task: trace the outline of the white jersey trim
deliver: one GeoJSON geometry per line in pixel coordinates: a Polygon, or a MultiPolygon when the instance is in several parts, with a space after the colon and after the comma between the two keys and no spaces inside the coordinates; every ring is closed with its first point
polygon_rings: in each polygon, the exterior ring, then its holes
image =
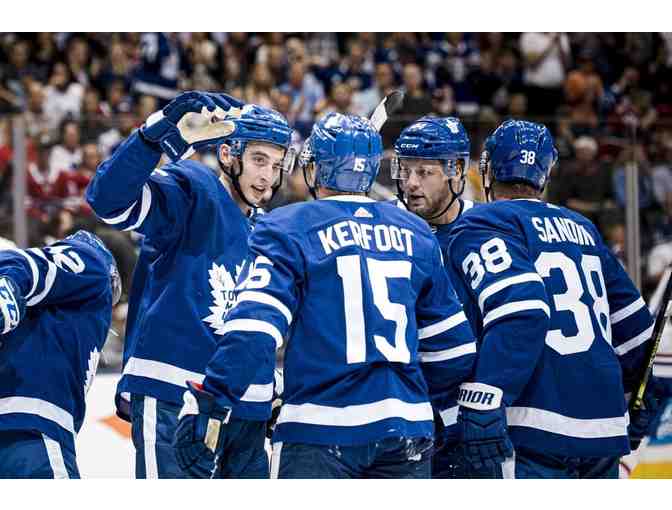
{"type": "Polygon", "coordinates": [[[642,308],[647,305],[641,296],[639,298],[629,305],[617,311],[610,315],[610,319],[612,326],[617,323],[623,320],[632,315],[642,308]]]}
{"type": "Polygon", "coordinates": [[[633,338],[614,348],[617,355],[621,356],[626,354],[632,350],[638,347],[650,339],[653,332],[654,326],[652,325],[641,333],[633,338]]]}
{"type": "Polygon", "coordinates": [[[459,407],[457,404],[456,406],[448,408],[440,412],[439,414],[445,427],[451,426],[456,424],[458,415],[459,407]]]}
{"type": "Polygon", "coordinates": [[[562,415],[554,412],[542,409],[529,407],[514,407],[506,408],[508,426],[528,427],[569,437],[585,439],[594,439],[627,436],[628,419],[627,415],[608,418],[586,419],[579,419],[562,415]]]}
{"type": "Polygon", "coordinates": [[[358,195],[336,195],[322,198],[319,200],[329,200],[346,202],[367,203],[372,203],[377,202],[369,197],[358,195]]]}
{"type": "Polygon", "coordinates": [[[529,282],[540,282],[543,286],[543,281],[540,275],[536,273],[529,272],[503,279],[496,282],[485,288],[480,294],[478,298],[478,305],[482,313],[484,310],[484,304],[487,298],[508,287],[514,285],[529,282]]]}
{"type": "Polygon", "coordinates": [[[47,258],[45,254],[39,248],[31,248],[29,251],[39,256],[47,262],[48,267],[43,290],[37,295],[33,297],[27,302],[27,306],[33,306],[38,304],[47,296],[51,289],[56,278],[57,268],[55,264],[47,258]]]}
{"type": "Polygon", "coordinates": [[[278,479],[279,472],[280,466],[280,460],[283,442],[277,442],[272,445],[272,450],[270,464],[270,479],[278,479]]]}
{"type": "Polygon", "coordinates": [[[245,291],[240,293],[237,299],[237,303],[245,301],[249,301],[267,305],[276,308],[285,318],[289,326],[293,318],[289,308],[276,298],[263,292],[255,291],[245,291]]]}
{"type": "Polygon", "coordinates": [[[272,324],[265,321],[254,319],[236,319],[226,322],[221,334],[225,335],[226,333],[239,331],[246,332],[255,332],[267,334],[275,340],[277,350],[283,345],[283,338],[279,330],[272,324]]]}
{"type": "Polygon", "coordinates": [[[459,357],[476,352],[476,342],[471,342],[457,347],[444,350],[431,352],[423,351],[418,352],[419,358],[421,363],[439,362],[459,357]]]}
{"type": "Polygon", "coordinates": [[[69,477],[65,464],[60,444],[56,441],[43,434],[41,434],[46,451],[50,466],[53,472],[54,479],[69,479],[69,477]]]}
{"type": "Polygon", "coordinates": [[[435,336],[444,332],[462,323],[467,321],[466,315],[461,311],[441,321],[422,328],[418,330],[418,338],[421,340],[435,336]]]}
{"type": "Polygon", "coordinates": [[[106,218],[101,216],[98,216],[99,219],[105,223],[111,225],[115,225],[127,221],[130,215],[137,204],[137,199],[123,212],[118,216],[106,218]]]}
{"type": "Polygon", "coordinates": [[[653,375],[657,377],[668,378],[672,378],[672,364],[662,364],[654,363],[653,368],[653,375]]]}
{"type": "Polygon", "coordinates": [[[27,397],[14,396],[10,397],[0,398],[0,415],[17,413],[24,414],[35,415],[53,422],[57,424],[74,436],[76,435],[74,425],[74,418],[68,411],[48,401],[37,398],[27,397]]]}
{"type": "Polygon", "coordinates": [[[194,381],[198,383],[202,383],[205,376],[203,374],[191,371],[172,365],[162,362],[146,359],[131,357],[124,368],[123,375],[129,375],[148,378],[186,388],[186,381],[194,381]]]}
{"type": "Polygon", "coordinates": [[[273,383],[263,385],[259,385],[251,384],[247,389],[243,395],[240,400],[247,402],[267,402],[272,400],[273,394],[273,383]]]}
{"type": "Polygon", "coordinates": [[[144,450],[145,474],[147,479],[158,479],[158,468],[156,448],[157,411],[157,402],[155,398],[144,395],[143,402],[143,434],[144,450]]]}
{"type": "Polygon", "coordinates": [[[344,426],[353,427],[365,425],[389,418],[400,418],[410,421],[433,421],[433,415],[432,408],[429,402],[409,403],[393,398],[389,398],[372,403],[339,407],[326,406],[307,403],[298,405],[290,404],[283,404],[277,423],[297,423],[324,426],[344,426]]]}
{"type": "Polygon", "coordinates": [[[483,325],[484,327],[489,323],[504,316],[524,311],[539,309],[543,311],[550,317],[550,311],[548,305],[544,302],[540,300],[525,300],[508,303],[492,310],[486,314],[483,320],[483,325]]]}
{"type": "Polygon", "coordinates": [[[123,231],[129,231],[134,230],[141,226],[148,214],[151,206],[152,200],[152,195],[150,186],[144,183],[142,191],[141,206],[139,216],[136,222],[132,225],[123,229],[123,231]]]}
{"type": "Polygon", "coordinates": [[[28,262],[31,271],[32,279],[32,285],[30,290],[24,298],[28,299],[33,295],[37,287],[39,279],[39,273],[37,265],[33,259],[26,251],[19,249],[11,249],[11,251],[14,251],[22,255],[28,262]]]}

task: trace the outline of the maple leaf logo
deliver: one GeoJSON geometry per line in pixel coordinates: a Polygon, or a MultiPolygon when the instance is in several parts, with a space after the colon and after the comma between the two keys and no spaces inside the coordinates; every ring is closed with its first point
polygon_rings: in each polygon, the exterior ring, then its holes
{"type": "Polygon", "coordinates": [[[207,323],[214,329],[216,334],[223,335],[224,324],[224,320],[228,312],[235,304],[236,299],[235,290],[236,281],[242,270],[244,264],[236,266],[235,275],[231,275],[224,265],[219,265],[214,261],[212,267],[209,271],[209,281],[211,288],[211,295],[213,298],[213,304],[209,308],[211,314],[202,320],[207,323]]]}
{"type": "Polygon", "coordinates": [[[100,357],[100,353],[95,346],[93,350],[90,354],[88,362],[88,368],[85,375],[85,379],[84,390],[86,396],[90,388],[96,373],[100,357]]]}

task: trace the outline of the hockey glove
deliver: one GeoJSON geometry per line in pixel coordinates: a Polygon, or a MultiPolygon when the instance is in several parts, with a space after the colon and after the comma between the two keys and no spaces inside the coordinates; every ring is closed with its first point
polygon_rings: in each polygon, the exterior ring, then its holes
{"type": "Polygon", "coordinates": [[[181,159],[187,152],[192,145],[196,145],[228,136],[234,131],[235,126],[229,119],[240,117],[242,102],[228,95],[193,91],[180,94],[163,109],[151,114],[140,129],[141,135],[145,140],[159,145],[163,151],[174,161],[181,159]]]}
{"type": "Polygon", "coordinates": [[[460,436],[464,449],[464,455],[467,461],[476,469],[486,468],[493,469],[513,455],[513,446],[508,435],[505,408],[501,405],[502,395],[502,390],[496,387],[479,383],[462,383],[458,402],[460,406],[457,423],[460,436]]]}
{"type": "Polygon", "coordinates": [[[177,462],[184,473],[193,478],[212,478],[216,474],[224,446],[224,439],[231,412],[231,408],[221,408],[216,404],[214,395],[202,389],[202,385],[188,381],[188,389],[183,396],[184,404],[179,414],[177,426],[173,441],[177,462]]]}
{"type": "Polygon", "coordinates": [[[630,442],[630,447],[632,451],[636,451],[644,437],[651,435],[650,429],[663,409],[663,405],[667,396],[665,385],[656,377],[651,375],[644,393],[644,404],[642,408],[630,414],[630,423],[628,427],[628,434],[630,442]]]}
{"type": "Polygon", "coordinates": [[[0,275],[0,335],[7,334],[18,326],[22,318],[25,316],[26,302],[20,290],[12,278],[8,276],[0,275]]]}

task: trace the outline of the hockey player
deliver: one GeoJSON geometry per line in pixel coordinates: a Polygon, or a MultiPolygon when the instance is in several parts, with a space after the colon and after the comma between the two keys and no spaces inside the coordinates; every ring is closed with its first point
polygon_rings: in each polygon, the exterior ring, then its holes
{"type": "MultiPolygon", "coordinates": [[[[474,206],[473,201],[461,199],[465,184],[465,178],[469,167],[470,153],[470,139],[460,120],[454,117],[423,117],[404,129],[394,144],[395,156],[391,164],[392,179],[396,180],[399,203],[427,221],[439,242],[445,261],[448,257],[447,248],[450,231],[461,214],[474,206]]],[[[437,413],[437,428],[435,452],[432,462],[432,478],[450,478],[463,476],[456,429],[457,409],[456,393],[451,398],[432,402],[437,413]]]]}
{"type": "Polygon", "coordinates": [[[94,378],[100,354],[110,328],[112,307],[121,296],[121,281],[113,256],[97,237],[84,230],[43,248],[0,250],[0,478],[80,478],[75,453],[75,437],[82,425],[85,412],[85,396],[94,378]]]}
{"type": "MultiPolygon", "coordinates": [[[[545,126],[525,121],[508,120],[486,140],[481,169],[487,196],[496,202],[476,208],[458,220],[449,242],[447,267],[480,343],[473,382],[463,384],[460,390],[458,423],[472,477],[563,478],[617,478],[619,457],[629,452],[627,407],[624,393],[633,391],[648,347],[654,321],[637,289],[602,240],[594,225],[578,213],[539,200],[557,156],[551,135],[545,126]]],[[[630,418],[637,423],[642,415],[630,418]]]]}
{"type": "Polygon", "coordinates": [[[434,421],[426,384],[450,392],[471,373],[475,350],[472,333],[442,266],[439,245],[424,221],[392,204],[373,201],[366,196],[378,172],[382,150],[381,137],[367,119],[330,113],[314,126],[301,157],[307,181],[319,200],[278,208],[260,219],[250,239],[250,273],[239,285],[238,303],[228,316],[217,352],[209,364],[203,385],[190,384],[175,440],[178,460],[206,475],[237,458],[228,448],[240,438],[240,426],[233,418],[264,421],[271,415],[271,404],[253,410],[243,401],[246,394],[272,391],[276,350],[285,342],[283,402],[273,436],[272,478],[428,478],[434,421]],[[419,365],[429,365],[426,383],[419,365]],[[263,387],[254,386],[261,379],[263,387]]]}
{"type": "MultiPolygon", "coordinates": [[[[85,197],[101,220],[121,230],[134,230],[144,236],[131,290],[122,376],[118,386],[116,399],[118,414],[132,422],[132,437],[136,452],[136,477],[184,477],[175,460],[171,443],[187,380],[203,381],[205,365],[215,351],[216,338],[224,332],[224,317],[233,303],[235,281],[246,257],[251,215],[255,207],[270,199],[281,183],[291,132],[286,120],[277,112],[254,105],[244,105],[227,95],[188,92],[179,96],[161,111],[154,114],[99,166],[85,197]],[[217,147],[221,178],[200,162],[181,159],[192,150],[213,145],[217,147]],[[164,151],[174,162],[155,169],[164,151]]],[[[230,476],[268,476],[268,459],[262,447],[254,461],[231,472],[230,476]]],[[[264,407],[263,397],[251,395],[251,405],[264,407]]]]}

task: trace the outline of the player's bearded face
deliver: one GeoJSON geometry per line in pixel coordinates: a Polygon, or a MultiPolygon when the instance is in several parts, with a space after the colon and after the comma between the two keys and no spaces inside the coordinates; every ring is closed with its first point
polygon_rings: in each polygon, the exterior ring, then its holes
{"type": "Polygon", "coordinates": [[[280,180],[285,149],[274,145],[262,143],[249,143],[243,154],[243,172],[239,179],[241,189],[245,195],[251,202],[261,206],[270,200],[273,192],[273,188],[280,180]]]}
{"type": "Polygon", "coordinates": [[[445,175],[441,164],[438,160],[406,159],[403,163],[407,178],[401,181],[401,186],[408,208],[417,215],[424,217],[431,217],[443,210],[451,197],[449,186],[450,178],[445,175]]]}

